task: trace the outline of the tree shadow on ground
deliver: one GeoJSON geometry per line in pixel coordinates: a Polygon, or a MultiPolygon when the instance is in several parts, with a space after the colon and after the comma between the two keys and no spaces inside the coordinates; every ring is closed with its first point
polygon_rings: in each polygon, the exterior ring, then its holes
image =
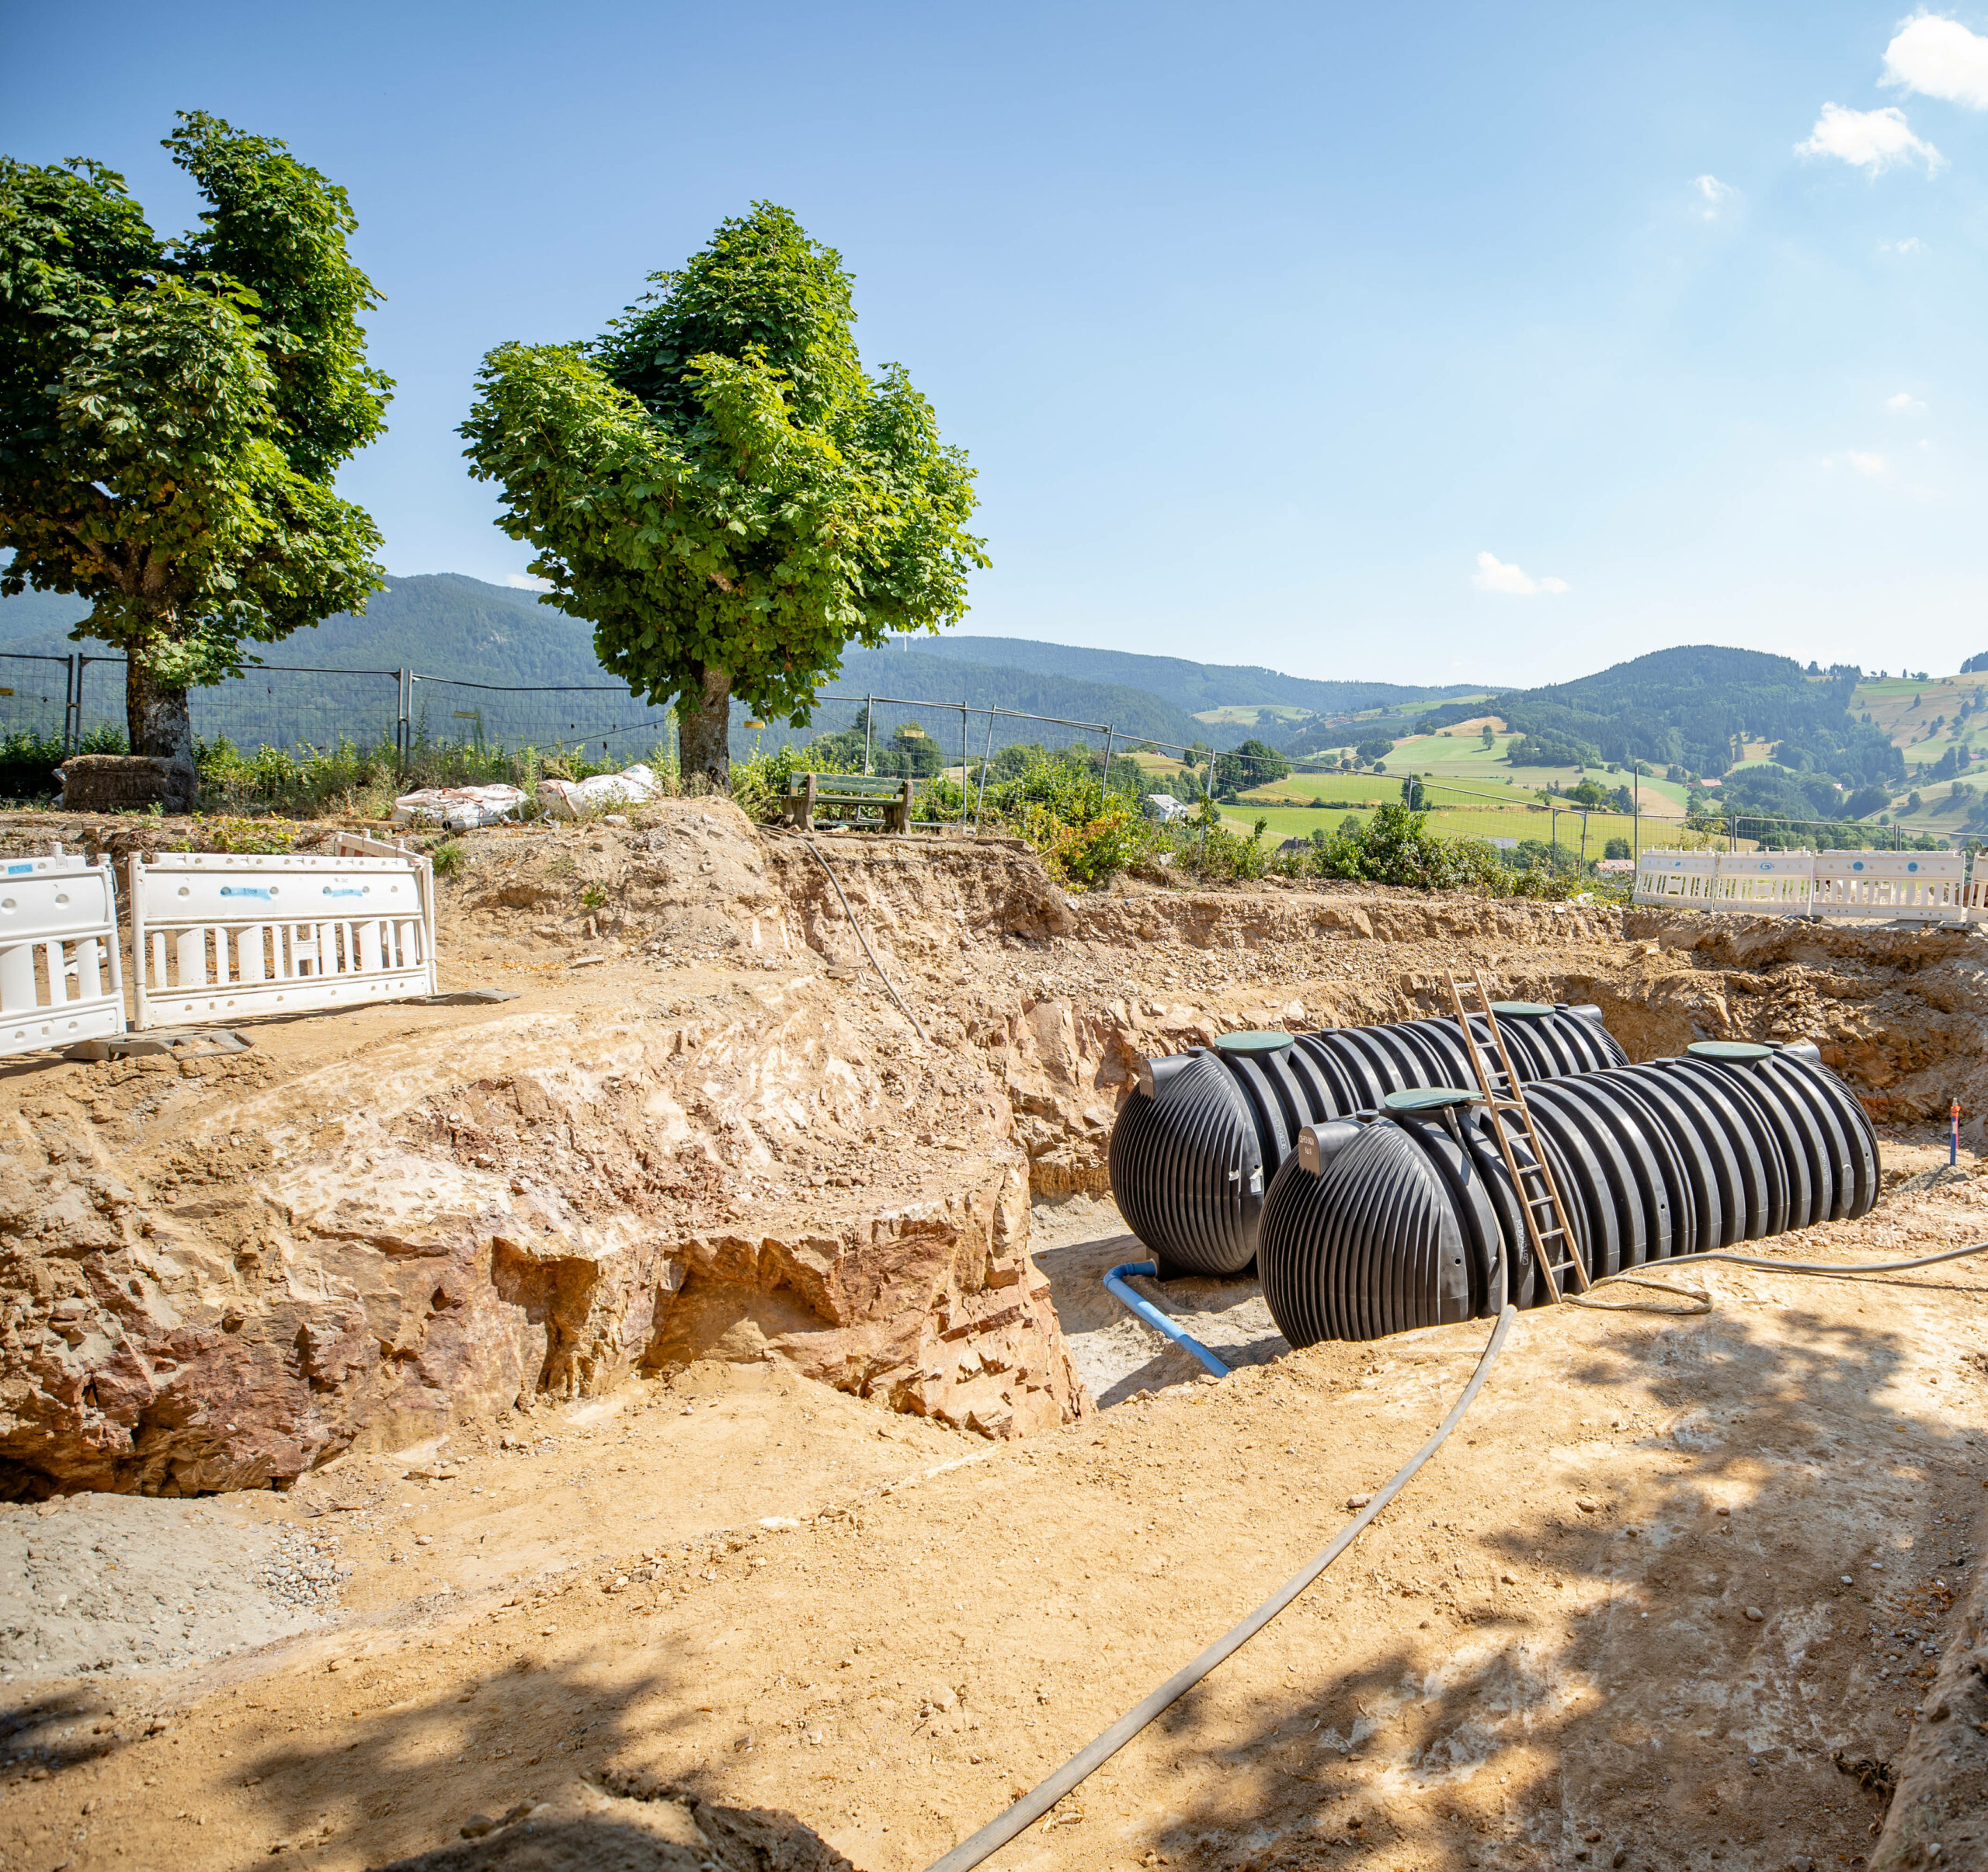
{"type": "Polygon", "coordinates": [[[1478,1438],[1533,1436],[1543,1447],[1538,1486],[1510,1503],[1507,1526],[1460,1544],[1431,1509],[1428,1472],[1296,1606],[1180,1703],[1097,1778],[1093,1817],[1117,1802],[1158,1818],[1121,1829],[1123,1852],[1163,1853],[1168,1863],[1263,1872],[1361,1863],[1437,1868],[1603,1866],[1664,1872],[1681,1867],[1857,1866],[1875,1839],[1882,1808],[1851,1771],[1899,1752],[1931,1662],[1920,1650],[1958,1582],[1950,1571],[1972,1503],[1965,1427],[1906,1405],[1892,1388],[1906,1364],[1906,1333],[1787,1310],[1775,1339],[1732,1301],[1706,1320],[1622,1328],[1570,1362],[1561,1394],[1524,1399],[1491,1388],[1436,1463],[1455,1474],[1478,1438]],[[1629,1433],[1653,1460],[1628,1473],[1600,1447],[1553,1450],[1584,1410],[1629,1433]]]}
{"type": "Polygon", "coordinates": [[[278,1819],[267,1851],[294,1854],[397,1817],[443,1842],[410,1856],[367,1860],[405,1872],[851,1872],[847,1860],[791,1812],[726,1804],[712,1791],[720,1777],[699,1769],[673,1778],[600,1767],[634,1743],[645,1752],[690,1732],[700,1717],[684,1681],[669,1670],[649,1668],[606,1683],[598,1660],[494,1670],[468,1688],[409,1700],[368,1719],[360,1738],[330,1749],[288,1738],[259,1751],[249,1769],[278,1819]],[[660,1697],[673,1714],[633,1720],[634,1710],[652,1711],[660,1697]]]}

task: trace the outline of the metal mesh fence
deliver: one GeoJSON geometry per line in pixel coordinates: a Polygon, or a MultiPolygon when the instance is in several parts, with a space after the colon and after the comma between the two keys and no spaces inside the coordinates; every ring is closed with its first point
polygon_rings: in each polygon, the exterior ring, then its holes
{"type": "Polygon", "coordinates": [[[605,759],[634,762],[674,746],[674,717],[669,709],[648,707],[624,686],[520,687],[488,685],[415,674],[409,680],[408,735],[411,746],[461,744],[508,750],[565,748],[584,751],[605,759]]]}
{"type": "Polygon", "coordinates": [[[0,653],[0,739],[27,734],[54,740],[62,736],[70,678],[70,658],[19,653],[0,653]]]}
{"type": "MultiPolygon", "coordinates": [[[[224,737],[239,748],[332,748],[344,739],[368,747],[394,744],[402,679],[398,671],[360,671],[285,665],[262,665],[237,679],[190,692],[189,710],[196,738],[210,742],[224,737]]],[[[121,731],[126,725],[125,661],[118,658],[87,656],[79,658],[80,700],[75,732],[81,737],[104,728],[121,731]]]]}

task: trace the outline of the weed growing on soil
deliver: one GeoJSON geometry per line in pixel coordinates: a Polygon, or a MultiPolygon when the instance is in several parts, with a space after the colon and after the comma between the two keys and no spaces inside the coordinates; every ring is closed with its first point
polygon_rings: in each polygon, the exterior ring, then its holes
{"type": "MultiPolygon", "coordinates": [[[[418,735],[404,765],[391,740],[367,747],[342,738],[332,749],[258,748],[251,753],[238,748],[224,736],[196,744],[202,806],[236,814],[276,813],[310,816],[339,811],[374,818],[386,817],[395,796],[415,789],[501,783],[518,784],[530,796],[541,776],[577,781],[631,765],[639,757],[632,752],[612,759],[590,759],[583,748],[526,747],[513,751],[482,743],[433,743],[418,735]]],[[[646,757],[666,792],[675,790],[673,772],[659,748],[646,757]]]]}

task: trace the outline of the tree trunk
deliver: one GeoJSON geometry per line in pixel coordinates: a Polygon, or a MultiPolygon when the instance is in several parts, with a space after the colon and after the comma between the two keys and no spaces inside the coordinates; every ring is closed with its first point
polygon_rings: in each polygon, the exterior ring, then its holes
{"type": "Polygon", "coordinates": [[[170,686],[158,681],[135,645],[128,655],[127,685],[127,729],[131,753],[158,758],[166,762],[166,810],[186,813],[193,809],[198,783],[187,695],[184,686],[170,686]]]}
{"type": "Polygon", "coordinates": [[[730,671],[714,666],[698,666],[693,686],[686,686],[678,702],[681,777],[686,783],[700,776],[718,790],[729,790],[729,747],[730,671]]]}

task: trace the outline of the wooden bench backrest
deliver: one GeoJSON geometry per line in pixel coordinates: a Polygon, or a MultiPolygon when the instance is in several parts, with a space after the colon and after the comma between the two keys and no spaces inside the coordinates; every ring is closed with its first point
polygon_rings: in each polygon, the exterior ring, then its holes
{"type": "Polygon", "coordinates": [[[795,774],[790,778],[789,794],[798,797],[808,791],[808,781],[812,779],[816,799],[832,801],[839,797],[857,799],[895,797],[901,794],[905,783],[902,776],[823,774],[795,774]]]}

